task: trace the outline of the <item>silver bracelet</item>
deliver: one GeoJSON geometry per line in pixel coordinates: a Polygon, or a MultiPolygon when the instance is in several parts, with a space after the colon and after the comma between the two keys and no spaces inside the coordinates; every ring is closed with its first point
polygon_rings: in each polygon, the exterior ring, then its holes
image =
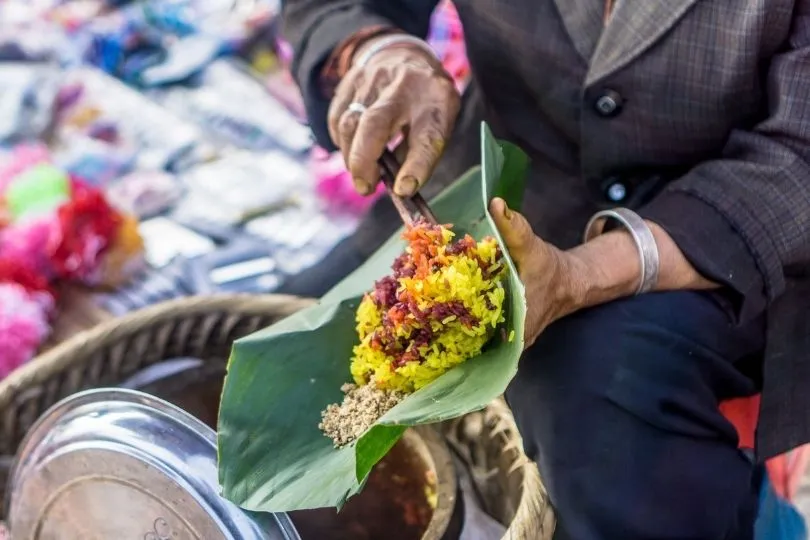
{"type": "Polygon", "coordinates": [[[660,262],[657,244],[650,228],[644,220],[636,213],[626,208],[615,208],[615,209],[600,211],[593,215],[586,226],[584,237],[584,243],[601,234],[604,230],[605,225],[610,218],[617,221],[629,231],[633,238],[639,252],[641,267],[641,275],[639,285],[636,291],[636,295],[650,292],[658,283],[660,262]]]}
{"type": "Polygon", "coordinates": [[[359,57],[353,62],[353,66],[362,67],[366,66],[373,57],[380,52],[388,48],[406,45],[413,45],[418,47],[438,59],[438,56],[431,46],[423,40],[413,36],[396,34],[382,38],[376,41],[359,57]]]}

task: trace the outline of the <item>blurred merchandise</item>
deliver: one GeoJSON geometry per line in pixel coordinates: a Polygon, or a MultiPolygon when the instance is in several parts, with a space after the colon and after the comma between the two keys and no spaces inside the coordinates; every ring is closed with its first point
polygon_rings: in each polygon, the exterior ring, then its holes
{"type": "Polygon", "coordinates": [[[174,259],[179,256],[190,258],[209,253],[216,247],[213,241],[165,217],[157,217],[140,223],[139,231],[145,242],[146,259],[153,268],[160,268],[166,266],[174,259]]]}
{"type": "Polygon", "coordinates": [[[186,193],[172,215],[179,220],[189,222],[199,219],[229,225],[238,224],[254,216],[269,212],[288,204],[293,190],[309,184],[309,174],[304,166],[283,153],[273,151],[261,153],[235,151],[218,160],[198,166],[181,175],[186,193]]]}
{"type": "Polygon", "coordinates": [[[62,205],[69,203],[71,195],[70,179],[65,172],[47,162],[35,163],[8,178],[4,185],[2,200],[8,218],[12,224],[24,224],[53,213],[62,205]]]}
{"type": "Polygon", "coordinates": [[[271,42],[255,48],[249,58],[251,66],[257,73],[261,74],[268,92],[287,108],[301,123],[306,123],[306,113],[303,98],[288,68],[292,58],[292,51],[290,45],[282,40],[272,36],[271,42]]]}
{"type": "Polygon", "coordinates": [[[161,171],[138,170],[115,180],[107,189],[107,194],[111,202],[121,209],[141,218],[153,217],[170,209],[180,198],[182,191],[179,181],[173,174],[161,171]]]}
{"type": "Polygon", "coordinates": [[[138,235],[134,233],[132,219],[112,207],[102,192],[71,176],[47,160],[47,154],[37,160],[31,159],[31,148],[22,147],[19,154],[23,164],[7,163],[2,175],[3,181],[0,193],[0,206],[3,210],[5,227],[0,228],[0,255],[12,256],[49,280],[58,279],[78,282],[88,285],[112,284],[124,278],[140,264],[142,248],[138,235]],[[104,259],[114,253],[114,261],[104,259]]]}
{"type": "Polygon", "coordinates": [[[271,22],[280,10],[281,4],[280,0],[147,0],[142,4],[146,19],[153,27],[162,32],[183,37],[188,35],[197,34],[216,38],[221,44],[223,53],[234,53],[260,29],[271,22]]]}
{"type": "Polygon", "coordinates": [[[113,291],[97,293],[93,298],[96,304],[105,311],[115,316],[119,316],[148,306],[152,304],[177,298],[187,296],[191,293],[186,284],[188,278],[186,265],[188,260],[178,256],[170,264],[159,269],[150,269],[138,275],[126,285],[120,287],[113,291]]]}
{"type": "Polygon", "coordinates": [[[0,193],[4,192],[18,174],[36,165],[50,162],[50,152],[46,145],[36,142],[32,142],[17,145],[7,148],[0,159],[0,193]]]}
{"type": "Polygon", "coordinates": [[[463,93],[469,81],[471,73],[466,54],[466,48],[464,40],[463,28],[456,9],[450,0],[441,0],[432,16],[430,31],[427,39],[441,60],[445,68],[454,80],[459,91],[463,93]]]}
{"type": "Polygon", "coordinates": [[[95,282],[88,283],[99,287],[114,288],[127,282],[135,275],[145,268],[145,261],[144,256],[145,246],[139,230],[139,223],[137,218],[131,214],[124,213],[114,235],[110,239],[109,246],[100,261],[99,270],[99,279],[95,282]]]}
{"type": "Polygon", "coordinates": [[[51,5],[47,12],[47,19],[56,23],[70,33],[74,32],[108,11],[110,4],[105,0],[51,0],[51,5]]]}
{"type": "Polygon", "coordinates": [[[271,23],[279,9],[279,2],[270,0],[235,1],[211,0],[147,0],[142,2],[129,3],[120,9],[97,18],[83,28],[80,34],[85,42],[83,57],[85,61],[131,84],[142,87],[181,82],[201,71],[217,57],[239,53],[250,41],[253,36],[271,23]]]}
{"type": "Polygon", "coordinates": [[[0,61],[23,61],[68,60],[75,51],[68,39],[68,35],[58,23],[49,19],[48,13],[55,5],[55,1],[45,0],[3,0],[0,4],[0,61]]]}
{"type": "Polygon", "coordinates": [[[55,100],[58,92],[60,73],[58,69],[48,64],[37,64],[0,62],[0,143],[10,143],[43,137],[51,124],[55,100]]]}
{"type": "Polygon", "coordinates": [[[176,39],[164,52],[148,53],[148,66],[141,63],[130,62],[128,66],[135,70],[133,74],[125,73],[125,80],[130,80],[139,86],[150,87],[183,82],[206,70],[204,69],[220,55],[220,43],[214,39],[200,34],[176,39]]]}
{"type": "Polygon", "coordinates": [[[83,61],[127,82],[136,82],[144,65],[152,65],[161,61],[164,51],[162,45],[164,38],[157,32],[152,32],[146,22],[142,11],[138,5],[133,4],[116,11],[112,11],[94,19],[78,32],[82,44],[80,48],[83,61]]]}
{"type": "Polygon", "coordinates": [[[125,146],[117,146],[101,138],[95,138],[89,135],[77,133],[68,138],[62,138],[58,145],[54,145],[53,154],[54,161],[67,172],[81,178],[97,187],[105,187],[117,178],[125,174],[136,166],[137,154],[132,149],[125,146]]]}
{"type": "Polygon", "coordinates": [[[105,144],[121,153],[130,152],[135,156],[135,167],[146,169],[178,170],[215,155],[215,149],[197,127],[169,113],[139,93],[111,77],[91,68],[77,68],[67,72],[64,76],[60,102],[57,142],[68,145],[70,140],[77,137],[85,136],[105,144]]]}
{"type": "Polygon", "coordinates": [[[294,153],[302,153],[311,147],[312,141],[309,129],[301,124],[286,108],[269,95],[261,83],[249,72],[249,68],[234,60],[217,60],[207,67],[192,86],[174,86],[152,90],[148,93],[157,103],[195,123],[222,142],[242,149],[255,150],[281,149],[294,153]]]}
{"type": "Polygon", "coordinates": [[[322,213],[311,200],[309,205],[295,206],[267,216],[257,218],[247,223],[245,228],[247,232],[266,240],[272,248],[278,262],[280,271],[286,275],[294,275],[318,263],[335,245],[354,231],[357,225],[357,218],[349,215],[331,215],[322,213]]]}
{"type": "Polygon", "coordinates": [[[242,228],[237,224],[232,224],[220,223],[207,219],[200,219],[198,218],[187,220],[178,219],[176,214],[171,217],[182,225],[200,234],[209,238],[218,245],[224,245],[244,235],[242,228]]]}
{"type": "Polygon", "coordinates": [[[269,293],[276,289],[282,280],[282,276],[278,274],[278,263],[271,254],[271,248],[265,243],[246,235],[237,239],[220,249],[210,254],[188,262],[190,285],[195,294],[209,294],[217,291],[234,292],[269,293]]]}

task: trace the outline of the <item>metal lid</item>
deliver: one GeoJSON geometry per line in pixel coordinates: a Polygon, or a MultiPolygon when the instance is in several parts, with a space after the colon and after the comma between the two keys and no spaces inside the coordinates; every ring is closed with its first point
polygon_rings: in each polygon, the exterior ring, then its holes
{"type": "Polygon", "coordinates": [[[10,505],[8,514],[12,537],[16,540],[119,540],[125,538],[149,540],[301,540],[286,514],[255,514],[246,512],[220,497],[217,481],[215,432],[195,418],[167,402],[137,391],[117,389],[101,389],[76,394],[55,405],[38,420],[21,446],[9,483],[10,505]]]}

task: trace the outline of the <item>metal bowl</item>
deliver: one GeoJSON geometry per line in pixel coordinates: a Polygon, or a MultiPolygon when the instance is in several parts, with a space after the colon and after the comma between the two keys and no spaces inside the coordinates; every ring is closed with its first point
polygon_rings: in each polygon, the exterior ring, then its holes
{"type": "Polygon", "coordinates": [[[12,537],[16,540],[116,540],[127,538],[141,540],[301,540],[287,514],[256,514],[243,511],[220,496],[217,480],[215,432],[200,421],[178,408],[158,398],[134,390],[100,389],[75,394],[55,405],[38,420],[21,445],[9,482],[10,498],[8,512],[12,537]]]}

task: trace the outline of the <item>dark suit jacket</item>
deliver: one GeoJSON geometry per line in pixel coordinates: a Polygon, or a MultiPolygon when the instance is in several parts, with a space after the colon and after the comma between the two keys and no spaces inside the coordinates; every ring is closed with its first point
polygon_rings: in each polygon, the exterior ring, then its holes
{"type": "MultiPolygon", "coordinates": [[[[500,136],[520,144],[533,158],[534,173],[524,209],[539,235],[565,248],[576,244],[591,212],[610,205],[630,206],[665,228],[700,272],[726,286],[732,297],[736,319],[747,320],[766,314],[768,333],[758,450],[763,458],[810,439],[810,0],[749,0],[741,3],[722,0],[619,0],[608,25],[602,29],[601,0],[456,0],[464,27],[473,75],[486,105],[486,118],[500,136]]],[[[331,146],[324,123],[328,102],[318,82],[322,64],[336,45],[356,30],[372,25],[391,25],[424,37],[435,0],[286,0],[285,9],[286,34],[296,49],[294,72],[304,93],[314,132],[322,144],[331,146]]]]}

